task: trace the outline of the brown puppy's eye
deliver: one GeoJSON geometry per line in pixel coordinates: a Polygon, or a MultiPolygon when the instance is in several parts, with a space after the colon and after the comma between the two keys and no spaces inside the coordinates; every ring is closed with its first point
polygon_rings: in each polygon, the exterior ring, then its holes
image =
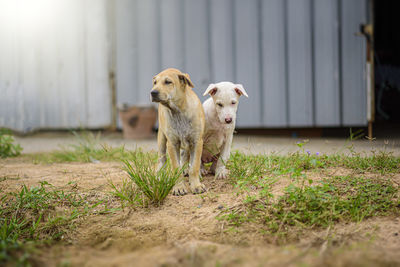
{"type": "Polygon", "coordinates": [[[164,83],[167,85],[173,83],[171,81],[167,80],[166,79],[164,83]]]}
{"type": "Polygon", "coordinates": [[[220,107],[223,107],[223,104],[219,103],[216,104],[220,107]]]}
{"type": "Polygon", "coordinates": [[[153,82],[153,83],[155,86],[157,82],[156,81],[155,79],[153,82]]]}

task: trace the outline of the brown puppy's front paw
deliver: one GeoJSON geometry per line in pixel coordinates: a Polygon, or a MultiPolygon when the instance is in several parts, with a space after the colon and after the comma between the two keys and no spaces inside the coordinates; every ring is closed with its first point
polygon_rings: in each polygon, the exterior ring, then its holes
{"type": "Polygon", "coordinates": [[[176,196],[182,196],[187,194],[187,190],[185,185],[182,183],[183,184],[178,184],[174,186],[172,190],[172,194],[176,196]]]}
{"type": "Polygon", "coordinates": [[[216,179],[226,179],[229,173],[229,172],[225,167],[223,168],[217,169],[215,176],[216,179]]]}
{"type": "Polygon", "coordinates": [[[158,163],[157,167],[156,171],[157,169],[157,172],[161,170],[164,165],[163,163],[158,163]]]}
{"type": "Polygon", "coordinates": [[[204,184],[203,186],[203,184],[199,182],[198,184],[192,185],[192,184],[190,185],[192,193],[195,194],[200,194],[206,191],[206,188],[204,184]]]}

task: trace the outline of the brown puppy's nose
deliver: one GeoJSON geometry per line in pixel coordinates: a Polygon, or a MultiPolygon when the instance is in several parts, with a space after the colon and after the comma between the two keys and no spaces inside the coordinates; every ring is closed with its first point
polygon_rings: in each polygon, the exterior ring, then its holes
{"type": "Polygon", "coordinates": [[[151,91],[151,95],[153,98],[157,98],[159,95],[159,91],[157,90],[153,90],[151,91]]]}
{"type": "Polygon", "coordinates": [[[225,122],[229,124],[230,123],[232,122],[232,118],[225,118],[225,122]]]}

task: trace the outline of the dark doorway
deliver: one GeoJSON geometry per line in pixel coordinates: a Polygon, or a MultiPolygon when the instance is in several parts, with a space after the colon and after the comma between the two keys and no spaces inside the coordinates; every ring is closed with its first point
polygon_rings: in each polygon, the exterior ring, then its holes
{"type": "Polygon", "coordinates": [[[375,63],[375,106],[376,110],[375,123],[377,128],[391,128],[392,131],[400,126],[400,25],[399,20],[400,0],[374,0],[374,33],[375,63]]]}

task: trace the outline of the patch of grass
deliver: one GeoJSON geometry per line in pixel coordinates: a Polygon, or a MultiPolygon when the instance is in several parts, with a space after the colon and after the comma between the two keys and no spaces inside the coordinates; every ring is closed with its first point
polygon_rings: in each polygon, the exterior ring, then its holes
{"type": "Polygon", "coordinates": [[[252,222],[260,224],[264,231],[277,234],[279,236],[285,236],[289,229],[296,227],[304,228],[325,227],[341,221],[360,221],[366,218],[400,211],[399,201],[397,199],[398,189],[386,180],[371,180],[366,178],[349,176],[330,177],[317,184],[307,177],[308,172],[320,172],[324,169],[341,167],[351,169],[361,174],[367,171],[380,174],[395,173],[400,171],[400,158],[386,152],[380,152],[367,157],[363,157],[357,154],[347,155],[326,155],[312,154],[304,150],[300,143],[300,151],[284,156],[274,154],[266,155],[246,155],[237,151],[232,153],[228,166],[231,182],[239,189],[238,194],[246,194],[243,203],[237,206],[228,208],[220,218],[227,221],[233,226],[237,227],[243,224],[252,222]],[[277,180],[289,177],[291,182],[282,196],[275,196],[270,192],[273,185],[277,180]]]}
{"type": "Polygon", "coordinates": [[[68,193],[62,190],[57,189],[45,181],[40,183],[40,186],[34,186],[29,188],[24,184],[19,191],[5,194],[0,194],[1,198],[0,211],[0,264],[8,263],[28,265],[32,248],[50,242],[61,240],[68,230],[72,227],[75,220],[85,215],[99,203],[90,206],[86,199],[75,192],[68,193]]]}
{"type": "Polygon", "coordinates": [[[132,207],[139,206],[145,206],[146,204],[146,196],[138,188],[131,179],[123,179],[122,182],[121,186],[115,185],[110,179],[109,184],[110,188],[111,186],[112,191],[110,192],[113,196],[118,198],[120,200],[121,206],[123,209],[127,204],[132,207]]]}
{"type": "Polygon", "coordinates": [[[369,217],[392,214],[398,214],[400,211],[400,203],[398,199],[398,188],[388,181],[383,179],[371,179],[362,177],[342,176],[327,178],[314,185],[311,180],[300,178],[286,187],[284,194],[278,197],[268,194],[254,198],[246,198],[242,205],[226,210],[226,212],[221,218],[236,226],[252,221],[264,226],[268,232],[283,235],[292,227],[299,228],[304,228],[327,227],[335,223],[351,221],[359,222],[369,217]]]}
{"type": "Polygon", "coordinates": [[[0,177],[0,182],[2,182],[8,180],[20,180],[20,177],[19,176],[13,177],[7,176],[4,176],[0,177]]]}
{"type": "MultiPolygon", "coordinates": [[[[38,153],[24,156],[37,164],[40,163],[50,164],[48,163],[73,162],[90,162],[94,163],[115,161],[119,162],[123,160],[134,160],[135,154],[130,151],[126,150],[124,146],[116,147],[110,147],[109,145],[100,143],[100,134],[95,135],[90,132],[84,132],[80,134],[73,132],[77,140],[77,144],[73,144],[63,147],[59,150],[48,153],[38,153]]],[[[151,158],[156,158],[157,154],[154,152],[147,152],[151,158]]]]}
{"type": "Polygon", "coordinates": [[[129,176],[130,181],[124,180],[122,186],[118,187],[111,183],[109,184],[113,190],[112,194],[121,200],[127,202],[132,205],[138,204],[143,205],[151,204],[156,205],[161,205],[164,200],[170,192],[177,181],[183,173],[184,167],[174,170],[172,168],[168,162],[158,171],[154,170],[157,160],[155,153],[146,153],[138,149],[135,151],[130,153],[129,160],[127,159],[122,160],[125,170],[129,176]]]}
{"type": "Polygon", "coordinates": [[[129,152],[125,150],[124,146],[116,148],[112,148],[105,145],[102,145],[100,148],[94,147],[71,145],[72,150],[70,149],[64,149],[60,151],[56,151],[50,154],[48,161],[53,162],[89,162],[96,163],[102,161],[117,161],[129,155],[129,152]]]}
{"type": "Polygon", "coordinates": [[[77,143],[68,145],[56,151],[49,153],[38,153],[24,156],[36,163],[81,162],[88,162],[97,163],[101,161],[120,161],[123,159],[130,159],[131,153],[126,150],[124,146],[116,147],[116,148],[100,143],[100,134],[95,135],[91,132],[85,132],[78,134],[77,132],[73,132],[77,143]]]}
{"type": "Polygon", "coordinates": [[[286,174],[298,171],[316,170],[327,167],[327,162],[326,157],[317,155],[313,155],[306,153],[295,152],[286,156],[271,155],[272,168],[271,171],[275,174],[286,174]]]}
{"type": "Polygon", "coordinates": [[[256,184],[258,180],[262,179],[267,176],[277,176],[286,174],[290,175],[305,171],[317,171],[332,167],[341,167],[348,168],[360,173],[369,172],[382,174],[395,173],[400,172],[400,157],[393,156],[390,152],[381,151],[368,156],[363,156],[359,154],[354,154],[350,155],[340,154],[328,155],[312,154],[308,152],[296,152],[284,156],[275,154],[265,155],[246,155],[236,150],[231,156],[227,166],[230,171],[231,181],[238,186],[256,184]]]}
{"type": "Polygon", "coordinates": [[[268,213],[273,216],[265,217],[267,224],[275,221],[287,225],[304,225],[312,227],[317,226],[326,227],[340,221],[353,221],[358,222],[373,216],[384,215],[390,212],[394,212],[398,211],[396,196],[398,191],[390,182],[383,180],[373,180],[361,177],[341,176],[326,179],[317,185],[296,185],[292,184],[287,187],[285,194],[274,203],[268,213]]]}
{"type": "Polygon", "coordinates": [[[6,130],[2,129],[0,129],[0,157],[3,158],[11,157],[15,157],[21,154],[22,148],[19,144],[14,144],[14,139],[10,132],[6,130]]]}
{"type": "Polygon", "coordinates": [[[264,190],[266,185],[271,186],[282,175],[289,175],[295,177],[300,176],[303,171],[313,170],[317,170],[328,167],[329,163],[326,156],[313,155],[297,152],[284,156],[274,154],[266,155],[246,155],[236,150],[231,156],[227,166],[230,171],[231,182],[239,189],[247,191],[251,188],[264,190]]]}
{"type": "Polygon", "coordinates": [[[386,179],[373,179],[356,176],[338,176],[326,178],[317,183],[307,177],[308,172],[319,172],[324,169],[341,167],[351,169],[360,175],[366,171],[380,174],[395,173],[400,171],[400,159],[385,151],[366,156],[362,156],[354,152],[349,155],[343,154],[327,155],[313,154],[303,148],[306,142],[297,143],[300,151],[284,156],[274,154],[266,155],[245,155],[237,151],[232,153],[228,167],[230,169],[231,179],[235,186],[240,189],[238,193],[247,192],[242,204],[226,209],[219,218],[229,222],[231,226],[238,227],[243,224],[252,223],[258,224],[262,232],[273,233],[280,237],[285,236],[290,229],[298,229],[321,227],[328,227],[334,223],[352,221],[358,222],[369,217],[400,213],[399,188],[386,179]],[[289,176],[291,183],[281,196],[274,196],[271,192],[272,185],[281,178],[289,176]]]}
{"type": "Polygon", "coordinates": [[[238,151],[231,154],[230,160],[228,163],[228,168],[230,171],[230,175],[233,182],[237,186],[242,188],[251,185],[255,185],[266,178],[273,176],[275,177],[280,175],[289,174],[295,174],[300,171],[315,170],[328,167],[329,163],[328,156],[324,156],[319,154],[312,154],[308,151],[304,149],[304,145],[309,141],[307,140],[295,144],[299,147],[299,151],[284,156],[273,153],[269,155],[246,155],[238,151]]]}
{"type": "Polygon", "coordinates": [[[271,159],[263,155],[246,155],[237,151],[231,154],[230,160],[228,163],[227,167],[230,171],[231,181],[238,187],[242,189],[248,186],[251,186],[257,184],[259,180],[263,178],[265,174],[267,174],[271,168],[271,159]]]}
{"type": "Polygon", "coordinates": [[[400,157],[393,156],[391,152],[379,151],[371,155],[365,156],[358,154],[347,155],[345,154],[321,155],[297,152],[284,156],[274,155],[266,156],[269,160],[271,162],[270,167],[267,171],[277,174],[289,174],[299,170],[303,171],[314,170],[319,171],[317,170],[333,167],[345,167],[356,171],[360,173],[369,172],[383,174],[400,172],[400,157]]]}
{"type": "Polygon", "coordinates": [[[368,172],[373,172],[383,174],[391,173],[395,173],[400,171],[400,157],[396,157],[390,152],[381,151],[377,152],[373,152],[371,156],[363,156],[357,153],[353,153],[351,156],[339,155],[334,155],[327,157],[327,162],[328,160],[330,166],[340,166],[352,169],[356,171],[361,173],[368,172]]]}

